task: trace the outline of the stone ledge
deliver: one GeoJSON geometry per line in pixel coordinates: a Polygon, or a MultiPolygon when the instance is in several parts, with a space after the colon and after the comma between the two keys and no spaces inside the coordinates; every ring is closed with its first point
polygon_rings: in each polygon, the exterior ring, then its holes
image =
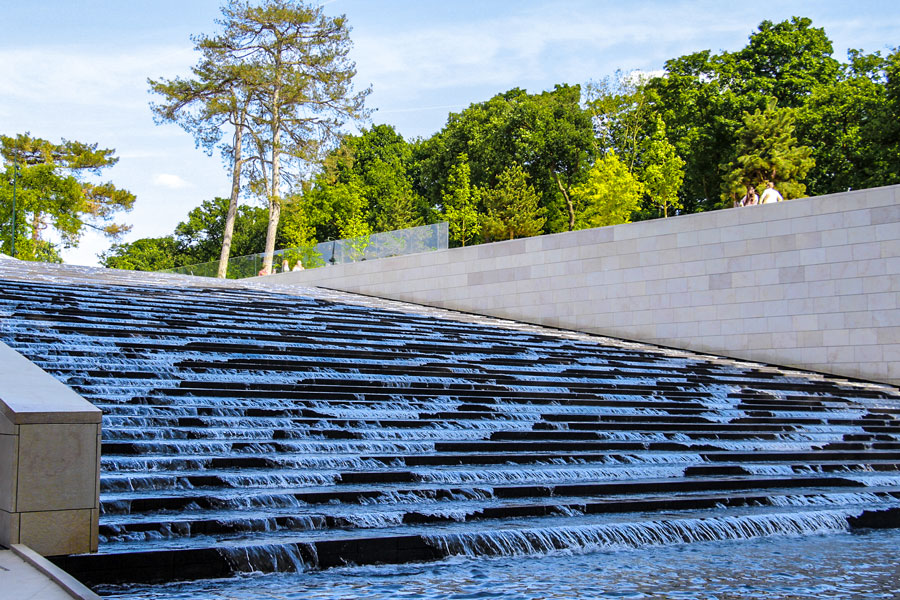
{"type": "Polygon", "coordinates": [[[60,382],[52,377],[7,345],[0,341],[0,379],[3,383],[0,393],[0,414],[14,425],[41,423],[101,423],[101,411],[60,382]]]}
{"type": "Polygon", "coordinates": [[[101,411],[8,346],[0,342],[0,474],[0,545],[26,543],[44,555],[97,551],[98,545],[99,478],[101,411]]]}

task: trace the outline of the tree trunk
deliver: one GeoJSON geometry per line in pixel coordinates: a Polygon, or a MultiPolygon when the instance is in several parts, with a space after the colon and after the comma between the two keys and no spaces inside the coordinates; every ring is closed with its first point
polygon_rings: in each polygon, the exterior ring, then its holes
{"type": "Polygon", "coordinates": [[[35,211],[32,221],[32,240],[36,248],[36,246],[40,239],[40,231],[44,228],[43,224],[42,213],[35,211]]]}
{"type": "Polygon", "coordinates": [[[241,111],[235,126],[233,157],[232,190],[223,234],[223,242],[218,267],[217,278],[226,278],[235,221],[237,211],[240,187],[242,160],[242,140],[244,117],[245,111],[241,111]]]}
{"type": "MultiPolygon", "coordinates": [[[[271,149],[272,155],[272,166],[271,183],[269,197],[269,220],[267,230],[265,253],[263,263],[263,270],[266,275],[273,273],[272,269],[277,229],[281,211],[280,188],[280,145],[279,141],[280,133],[280,105],[281,77],[280,68],[276,67],[274,86],[272,93],[271,149]]],[[[281,65],[281,54],[279,50],[276,60],[277,65],[281,65]]]]}
{"type": "Polygon", "coordinates": [[[553,175],[558,186],[565,199],[569,217],[569,231],[573,231],[575,224],[575,216],[574,207],[570,197],[563,185],[557,172],[553,172],[553,175]]]}

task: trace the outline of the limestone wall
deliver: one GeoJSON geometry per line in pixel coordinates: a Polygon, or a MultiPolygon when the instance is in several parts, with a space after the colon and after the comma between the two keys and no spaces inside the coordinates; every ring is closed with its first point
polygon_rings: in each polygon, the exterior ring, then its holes
{"type": "Polygon", "coordinates": [[[44,556],[96,551],[98,546],[99,488],[101,411],[9,347],[0,341],[0,487],[0,545],[25,544],[44,556]]]}
{"type": "Polygon", "coordinates": [[[320,286],[564,328],[880,381],[900,383],[900,185],[790,201],[434,252],[269,276],[256,281],[320,286]]]}

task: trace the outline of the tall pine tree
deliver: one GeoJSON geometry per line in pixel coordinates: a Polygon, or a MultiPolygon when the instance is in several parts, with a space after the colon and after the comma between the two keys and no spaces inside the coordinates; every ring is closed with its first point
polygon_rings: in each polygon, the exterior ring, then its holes
{"type": "Polygon", "coordinates": [[[487,241],[508,240],[539,235],[545,222],[545,209],[539,206],[540,198],[532,186],[528,184],[526,174],[520,165],[515,163],[501,173],[497,186],[481,193],[486,211],[483,222],[482,230],[487,241]]]}
{"type": "Polygon", "coordinates": [[[778,108],[775,98],[769,98],[764,110],[757,109],[752,113],[744,112],[743,125],[738,131],[733,161],[719,166],[726,173],[722,186],[722,199],[727,207],[752,188],[759,190],[765,187],[766,181],[772,181],[785,199],[797,198],[805,196],[806,186],[800,182],[815,164],[810,147],[800,145],[794,135],[794,110],[789,108],[778,108]]]}

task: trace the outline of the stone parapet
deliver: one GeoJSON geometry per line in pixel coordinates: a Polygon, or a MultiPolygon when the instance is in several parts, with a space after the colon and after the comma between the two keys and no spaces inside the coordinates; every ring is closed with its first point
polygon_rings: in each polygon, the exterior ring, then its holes
{"type": "Polygon", "coordinates": [[[385,259],[254,278],[261,283],[310,285],[669,346],[896,384],[900,383],[900,185],[766,204],[385,259]]]}
{"type": "Polygon", "coordinates": [[[44,556],[97,551],[98,545],[99,489],[101,411],[8,346],[0,342],[0,545],[25,544],[44,556]]]}

